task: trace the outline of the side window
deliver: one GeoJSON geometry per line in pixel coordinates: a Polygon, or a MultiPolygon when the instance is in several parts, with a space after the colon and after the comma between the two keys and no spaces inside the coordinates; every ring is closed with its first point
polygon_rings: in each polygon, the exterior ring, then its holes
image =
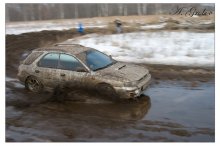
{"type": "Polygon", "coordinates": [[[59,55],[58,53],[50,53],[46,55],[39,61],[38,66],[43,67],[53,68],[57,68],[58,65],[59,55]]]}
{"type": "Polygon", "coordinates": [[[61,54],[60,57],[60,61],[59,68],[67,70],[71,70],[76,71],[79,69],[80,69],[84,68],[82,64],[74,57],[70,55],[65,54],[61,54]]]}

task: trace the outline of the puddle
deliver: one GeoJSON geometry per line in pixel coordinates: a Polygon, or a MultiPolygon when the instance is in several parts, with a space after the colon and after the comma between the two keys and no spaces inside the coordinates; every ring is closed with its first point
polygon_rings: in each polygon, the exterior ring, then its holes
{"type": "MultiPolygon", "coordinates": [[[[98,99],[94,103],[94,99],[84,100],[81,101],[67,100],[60,102],[49,101],[51,94],[47,93],[39,94],[34,94],[23,91],[19,88],[12,93],[6,93],[7,104],[6,111],[6,141],[42,141],[46,142],[50,141],[65,142],[83,142],[87,141],[91,142],[95,141],[100,142],[119,142],[140,141],[147,142],[151,141],[155,142],[166,141],[189,141],[200,142],[205,141],[210,142],[214,142],[215,138],[215,113],[214,80],[206,83],[198,82],[196,87],[192,87],[190,82],[172,81],[164,81],[153,85],[144,93],[149,96],[144,96],[141,100],[133,102],[114,103],[112,102],[102,102],[98,99]],[[22,103],[28,102],[29,106],[22,107],[22,103]],[[17,95],[17,100],[13,99],[7,96],[13,96],[17,95]],[[20,103],[20,107],[15,105],[20,103]]],[[[77,95],[88,97],[87,93],[77,95]]]]}

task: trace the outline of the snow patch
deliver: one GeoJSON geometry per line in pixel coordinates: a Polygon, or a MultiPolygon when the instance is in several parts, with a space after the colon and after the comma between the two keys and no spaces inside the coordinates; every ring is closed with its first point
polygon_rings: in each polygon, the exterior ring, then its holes
{"type": "Polygon", "coordinates": [[[149,25],[141,26],[142,29],[157,29],[164,28],[165,27],[167,23],[162,23],[160,24],[149,25]]]}
{"type": "MultiPolygon", "coordinates": [[[[6,24],[6,34],[14,34],[16,35],[24,33],[33,32],[37,32],[45,30],[65,30],[73,28],[78,28],[78,23],[69,21],[67,23],[66,21],[62,22],[45,22],[39,21],[41,22],[23,22],[6,24]]],[[[83,24],[83,26],[85,29],[88,28],[103,28],[108,26],[103,24],[102,25],[101,21],[97,24],[83,24]]]]}
{"type": "Polygon", "coordinates": [[[139,63],[160,64],[172,65],[191,66],[201,66],[214,67],[214,33],[206,33],[184,32],[179,32],[161,31],[159,32],[152,32],[132,33],[128,33],[112,35],[97,36],[90,38],[81,39],[74,42],[86,46],[91,47],[101,51],[109,55],[112,55],[113,58],[120,61],[139,63]]]}

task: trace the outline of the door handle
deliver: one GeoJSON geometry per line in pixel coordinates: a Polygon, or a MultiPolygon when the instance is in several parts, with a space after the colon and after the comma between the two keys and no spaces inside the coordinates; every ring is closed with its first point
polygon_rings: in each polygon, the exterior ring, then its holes
{"type": "Polygon", "coordinates": [[[59,74],[62,76],[65,76],[65,74],[63,73],[59,74]]]}
{"type": "Polygon", "coordinates": [[[35,70],[35,73],[39,73],[40,71],[39,70],[35,70]]]}

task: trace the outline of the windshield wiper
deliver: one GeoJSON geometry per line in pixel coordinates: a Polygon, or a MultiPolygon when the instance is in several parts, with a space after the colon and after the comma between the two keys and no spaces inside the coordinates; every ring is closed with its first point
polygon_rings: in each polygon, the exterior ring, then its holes
{"type": "Polygon", "coordinates": [[[102,70],[100,69],[106,68],[116,63],[118,61],[114,61],[109,64],[105,66],[98,68],[92,71],[102,70]]]}
{"type": "Polygon", "coordinates": [[[117,69],[119,70],[126,66],[127,65],[124,65],[120,67],[117,69]]]}

